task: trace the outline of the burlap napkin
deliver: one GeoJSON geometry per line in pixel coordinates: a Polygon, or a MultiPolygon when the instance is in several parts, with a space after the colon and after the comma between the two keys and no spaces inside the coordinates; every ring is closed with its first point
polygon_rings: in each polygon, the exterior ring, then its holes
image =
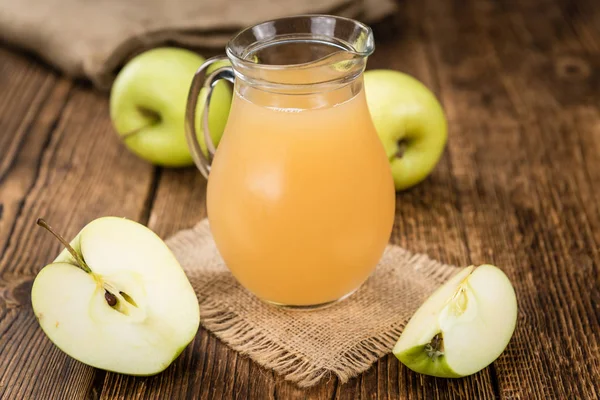
{"type": "Polygon", "coordinates": [[[304,387],[313,385],[328,374],[334,374],[343,382],[366,370],[380,357],[390,352],[409,318],[423,301],[442,283],[457,272],[458,268],[437,262],[422,254],[414,254],[398,246],[388,246],[376,270],[366,283],[351,297],[329,308],[311,312],[288,311],[263,303],[238,284],[226,267],[217,250],[207,221],[203,220],[192,229],[179,232],[166,241],[186,272],[198,296],[203,326],[235,350],[247,355],[262,366],[269,368],[304,387]]]}
{"type": "Polygon", "coordinates": [[[373,22],[394,11],[395,7],[393,0],[92,0],[0,0],[0,38],[4,41],[34,52],[72,77],[88,77],[97,87],[105,89],[110,87],[117,69],[130,57],[144,50],[162,45],[176,45],[194,48],[222,48],[233,34],[244,27],[272,18],[309,13],[328,13],[360,19],[368,23],[373,22]]]}

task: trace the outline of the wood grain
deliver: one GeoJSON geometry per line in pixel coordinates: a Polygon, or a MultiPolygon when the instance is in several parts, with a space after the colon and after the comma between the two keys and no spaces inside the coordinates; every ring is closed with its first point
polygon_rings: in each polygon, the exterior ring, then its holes
{"type": "Polygon", "coordinates": [[[416,375],[389,354],[363,374],[342,385],[334,376],[309,390],[299,388],[235,352],[201,327],[193,342],[165,372],[155,377],[136,378],[95,370],[65,356],[41,332],[31,310],[29,295],[33,276],[58,253],[61,246],[34,226],[35,218],[43,215],[67,236],[73,236],[91,219],[108,214],[125,216],[145,223],[164,238],[204,218],[206,182],[194,168],[168,170],[152,167],[133,157],[119,142],[110,126],[106,97],[80,84],[73,84],[32,59],[0,47],[0,399],[44,398],[161,399],[362,399],[503,398],[507,399],[558,398],[596,399],[600,397],[600,170],[600,3],[596,1],[539,0],[520,2],[426,0],[421,2],[400,1],[400,13],[375,26],[378,49],[369,62],[370,68],[392,68],[415,75],[436,93],[444,105],[450,124],[449,147],[432,175],[417,187],[398,195],[393,241],[414,251],[423,252],[441,261],[460,265],[493,263],[504,269],[516,287],[520,310],[517,330],[508,348],[490,368],[465,379],[445,380],[416,375]]]}
{"type": "MultiPolygon", "coordinates": [[[[102,215],[118,215],[136,219],[141,216],[152,178],[152,168],[129,154],[118,141],[111,128],[105,98],[85,88],[70,89],[71,83],[62,79],[39,92],[40,88],[28,83],[29,78],[24,76],[21,89],[24,101],[31,100],[31,108],[23,107],[21,113],[17,115],[15,106],[0,110],[3,120],[23,120],[25,125],[15,131],[14,140],[20,140],[23,144],[9,147],[4,156],[13,159],[4,170],[0,184],[3,204],[10,205],[3,208],[3,229],[0,233],[4,245],[0,258],[0,367],[0,398],[84,398],[91,392],[96,371],[66,356],[47,339],[39,327],[31,309],[29,294],[34,275],[60,252],[60,244],[35,226],[36,217],[44,216],[67,237],[72,237],[89,221],[102,215]],[[46,100],[36,100],[36,94],[27,94],[25,90],[33,91],[46,100]]],[[[40,69],[37,73],[55,80],[53,76],[40,69]]]]}
{"type": "Polygon", "coordinates": [[[23,201],[35,178],[39,165],[39,160],[53,126],[58,118],[66,99],[66,95],[71,84],[65,81],[56,86],[56,77],[45,72],[43,67],[11,53],[4,49],[0,49],[1,69],[0,82],[4,94],[0,99],[0,132],[4,132],[0,136],[0,250],[5,249],[23,201]],[[29,149],[26,153],[19,150],[24,148],[29,149]]]}
{"type": "Polygon", "coordinates": [[[598,309],[592,305],[598,289],[598,243],[590,227],[598,225],[597,201],[590,194],[586,206],[578,194],[592,191],[577,136],[568,121],[591,104],[596,104],[600,86],[593,76],[597,72],[596,57],[584,55],[580,40],[561,25],[565,16],[555,4],[547,2],[537,6],[535,10],[517,11],[502,9],[499,3],[490,4],[472,3],[465,7],[438,7],[439,14],[430,13],[432,33],[444,25],[443,32],[433,42],[441,73],[442,91],[451,100],[461,99],[470,111],[459,109],[454,122],[457,132],[448,145],[460,197],[469,208],[462,213],[468,227],[468,246],[474,263],[491,262],[503,267],[515,284],[521,310],[517,331],[507,350],[494,364],[493,369],[502,398],[597,398],[598,360],[598,331],[590,328],[598,325],[598,309]],[[477,76],[477,70],[498,78],[485,86],[492,87],[490,101],[477,101],[483,82],[477,76]],[[464,35],[478,39],[463,43],[464,51],[448,54],[445,49],[456,48],[450,41],[457,37],[459,29],[468,29],[464,35]],[[577,353],[591,355],[582,365],[573,364],[577,353]],[[587,273],[582,273],[580,259],[587,261],[587,273]],[[552,312],[539,312],[549,307],[552,312]]]}

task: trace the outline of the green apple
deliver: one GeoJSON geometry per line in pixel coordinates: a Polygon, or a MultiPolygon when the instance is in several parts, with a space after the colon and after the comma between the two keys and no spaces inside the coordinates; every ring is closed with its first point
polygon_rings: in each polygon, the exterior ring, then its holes
{"type": "Polygon", "coordinates": [[[435,167],[443,152],[447,138],[447,123],[442,107],[432,92],[424,85],[413,77],[397,71],[389,70],[371,70],[364,73],[365,88],[368,106],[375,126],[390,162],[396,189],[401,190],[411,187],[425,179],[435,167]]]}
{"type": "Polygon", "coordinates": [[[37,223],[52,232],[66,248],[55,260],[40,271],[33,284],[31,295],[33,309],[40,326],[51,341],[68,355],[90,366],[120,373],[135,375],[153,375],[166,369],[193,339],[199,327],[199,305],[192,287],[180,265],[164,242],[148,228],[130,220],[113,217],[98,218],[86,225],[70,244],[42,220],[37,223]]]}
{"type": "MultiPolygon", "coordinates": [[[[192,165],[193,161],[189,151],[185,137],[185,111],[188,93],[194,73],[206,61],[203,57],[191,51],[178,48],[157,48],[145,52],[133,58],[119,73],[113,85],[110,96],[110,114],[115,129],[126,145],[131,151],[146,160],[158,165],[172,167],[192,165]]],[[[209,126],[212,139],[216,146],[222,136],[230,109],[232,94],[230,86],[225,82],[219,82],[213,92],[209,117],[209,126]]],[[[206,97],[206,92],[202,91],[198,102],[197,115],[201,115],[206,97]]],[[[205,150],[204,137],[200,124],[197,122],[198,134],[201,145],[205,150]]]]}
{"type": "Polygon", "coordinates": [[[510,340],[515,328],[517,316],[517,303],[514,290],[507,276],[497,267],[490,265],[483,265],[476,268],[472,266],[462,270],[431,295],[410,319],[392,352],[400,361],[413,371],[438,377],[455,378],[474,374],[489,365],[503,352],[510,340]]]}

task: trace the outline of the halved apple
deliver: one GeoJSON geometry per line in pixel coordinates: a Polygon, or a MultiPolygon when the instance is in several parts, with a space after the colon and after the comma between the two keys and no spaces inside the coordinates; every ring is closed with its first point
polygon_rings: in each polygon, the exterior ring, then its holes
{"type": "Polygon", "coordinates": [[[111,371],[134,375],[151,375],[164,371],[193,339],[199,327],[199,305],[193,289],[178,262],[164,242],[148,228],[130,220],[113,217],[105,217],[90,222],[69,244],[42,220],[37,223],[51,231],[67,248],[52,263],[43,268],[36,277],[31,292],[33,309],[41,327],[52,342],[71,357],[91,366],[111,371]]]}
{"type": "Polygon", "coordinates": [[[471,266],[462,270],[432,294],[410,319],[393,350],[396,357],[411,370],[428,375],[449,378],[462,377],[476,373],[490,364],[504,351],[515,329],[517,316],[517,303],[514,290],[507,276],[497,267],[490,265],[483,265],[478,267],[471,266]]]}

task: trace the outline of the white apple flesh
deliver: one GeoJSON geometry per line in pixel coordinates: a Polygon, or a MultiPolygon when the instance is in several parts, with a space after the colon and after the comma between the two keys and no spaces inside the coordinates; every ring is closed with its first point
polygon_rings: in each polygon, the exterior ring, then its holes
{"type": "Polygon", "coordinates": [[[413,371],[432,376],[450,378],[463,377],[476,373],[490,364],[504,351],[514,331],[517,317],[517,303],[514,290],[506,275],[497,267],[490,265],[484,265],[477,267],[468,267],[462,270],[432,294],[410,319],[392,352],[400,361],[413,371]]]}
{"type": "Polygon", "coordinates": [[[443,109],[433,93],[424,85],[416,79],[399,71],[387,70],[370,70],[364,74],[366,98],[373,122],[390,162],[396,190],[402,190],[412,187],[426,178],[437,164],[443,152],[447,139],[447,124],[443,109]]]}
{"type": "Polygon", "coordinates": [[[90,222],[70,243],[78,258],[74,257],[68,250],[64,250],[53,263],[43,268],[37,276],[32,287],[32,306],[40,325],[50,340],[69,356],[91,366],[120,373],[135,375],[151,375],[161,372],[171,364],[194,337],[199,325],[199,305],[195,294],[183,270],[165,243],[148,228],[130,220],[113,217],[105,217],[90,222]]]}

